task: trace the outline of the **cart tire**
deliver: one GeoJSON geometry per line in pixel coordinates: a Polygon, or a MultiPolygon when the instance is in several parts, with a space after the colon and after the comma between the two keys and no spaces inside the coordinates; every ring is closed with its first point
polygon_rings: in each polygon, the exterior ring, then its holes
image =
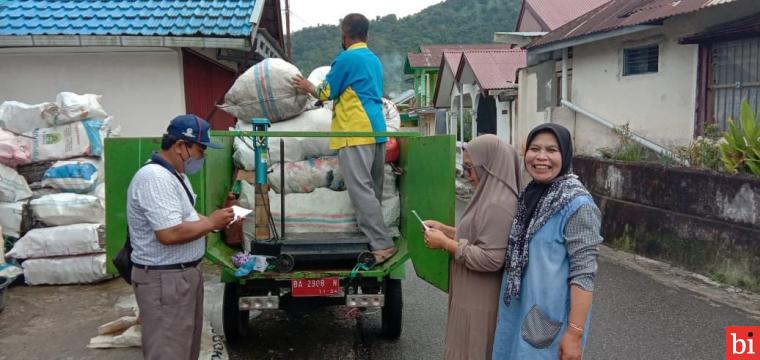
{"type": "Polygon", "coordinates": [[[238,283],[226,283],[223,296],[223,316],[222,320],[225,337],[229,344],[239,344],[248,337],[249,329],[249,311],[239,311],[239,304],[238,283]]]}
{"type": "Polygon", "coordinates": [[[282,273],[287,273],[293,270],[295,265],[295,260],[293,256],[288,254],[280,254],[277,259],[276,271],[282,273]]]}
{"type": "Polygon", "coordinates": [[[383,337],[394,341],[400,337],[402,330],[402,315],[403,305],[401,279],[386,279],[385,305],[382,309],[381,323],[382,323],[381,333],[383,337]]]}

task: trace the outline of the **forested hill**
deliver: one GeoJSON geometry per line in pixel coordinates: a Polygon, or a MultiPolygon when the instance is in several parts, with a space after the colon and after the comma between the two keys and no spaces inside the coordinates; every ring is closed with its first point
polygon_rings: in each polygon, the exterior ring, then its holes
{"type": "MultiPolygon", "coordinates": [[[[410,84],[404,82],[403,66],[407,52],[417,52],[420,44],[476,44],[492,42],[494,31],[514,31],[516,21],[520,10],[521,0],[449,0],[429,7],[416,14],[401,18],[391,15],[371,20],[369,36],[369,46],[380,58],[384,65],[385,75],[385,90],[388,94],[411,88],[410,84]]],[[[336,14],[336,25],[324,25],[306,28],[293,33],[293,54],[294,62],[306,76],[316,67],[328,65],[340,51],[340,33],[337,23],[337,18],[345,14],[336,14]]]]}

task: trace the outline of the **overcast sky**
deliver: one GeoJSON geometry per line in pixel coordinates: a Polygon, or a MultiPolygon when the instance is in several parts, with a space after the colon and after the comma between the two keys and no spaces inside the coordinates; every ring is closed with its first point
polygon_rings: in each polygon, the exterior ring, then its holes
{"type": "MultiPolygon", "coordinates": [[[[340,18],[349,13],[355,12],[362,13],[370,19],[390,14],[396,14],[399,18],[416,13],[428,6],[442,2],[441,0],[385,0],[381,1],[375,0],[324,0],[320,1],[310,0],[290,0],[291,18],[291,31],[295,32],[301,28],[323,24],[332,25],[338,25],[340,18]]],[[[284,12],[285,4],[284,0],[281,5],[284,12]]]]}

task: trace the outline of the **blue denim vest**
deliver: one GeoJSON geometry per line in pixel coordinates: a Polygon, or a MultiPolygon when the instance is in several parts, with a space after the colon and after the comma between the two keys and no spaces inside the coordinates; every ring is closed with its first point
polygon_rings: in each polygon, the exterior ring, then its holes
{"type": "MultiPolygon", "coordinates": [[[[494,341],[493,360],[514,359],[540,359],[557,360],[559,345],[566,328],[570,308],[569,275],[569,258],[565,243],[564,232],[566,223],[579,207],[588,204],[595,204],[589,196],[580,196],[552,216],[547,222],[533,237],[529,243],[529,259],[522,280],[519,299],[512,299],[508,307],[503,300],[507,277],[503,275],[497,325],[494,341]]],[[[584,350],[589,327],[591,310],[589,310],[584,333],[583,344],[584,350]]]]}

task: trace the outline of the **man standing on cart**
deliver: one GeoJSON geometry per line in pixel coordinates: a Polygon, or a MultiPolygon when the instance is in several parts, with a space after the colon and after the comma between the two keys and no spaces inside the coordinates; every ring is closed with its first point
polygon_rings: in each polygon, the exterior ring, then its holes
{"type": "MultiPolygon", "coordinates": [[[[323,83],[316,87],[300,75],[293,80],[293,86],[323,101],[334,101],[334,110],[331,130],[338,132],[386,132],[386,125],[382,106],[383,84],[383,69],[379,58],[367,47],[367,36],[370,22],[364,15],[354,13],[348,15],[341,21],[342,43],[343,51],[336,57],[323,83]]],[[[396,251],[393,241],[385,225],[381,205],[383,187],[386,137],[358,137],[354,138],[330,138],[330,148],[338,151],[339,162],[345,181],[346,187],[354,207],[359,228],[369,239],[369,245],[376,264],[382,263],[391,257],[396,251]]]]}

